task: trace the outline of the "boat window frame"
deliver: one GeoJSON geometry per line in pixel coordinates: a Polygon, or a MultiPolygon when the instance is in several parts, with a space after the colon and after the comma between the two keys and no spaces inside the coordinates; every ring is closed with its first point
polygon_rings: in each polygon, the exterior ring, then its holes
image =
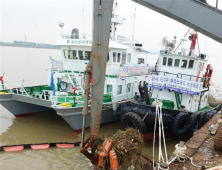
{"type": "Polygon", "coordinates": [[[131,53],[127,53],[127,63],[131,63],[131,53]]]}
{"type": "Polygon", "coordinates": [[[108,94],[112,94],[113,92],[113,85],[111,84],[106,84],[106,93],[108,94]],[[108,92],[108,86],[111,86],[111,92],[108,92]]]}
{"type": "Polygon", "coordinates": [[[117,53],[117,63],[120,63],[121,61],[121,53],[117,53]]]}
{"type": "Polygon", "coordinates": [[[84,51],[82,50],[78,50],[78,56],[79,60],[84,60],[84,51]],[[80,52],[82,52],[82,56],[80,58],[80,52]]]}
{"type": "Polygon", "coordinates": [[[122,91],[123,85],[118,85],[117,88],[117,95],[121,95],[122,93],[122,91]],[[119,91],[119,87],[121,87],[120,93],[119,91]]]}
{"type": "Polygon", "coordinates": [[[180,67],[180,63],[180,59],[175,59],[174,62],[174,67],[180,67]],[[176,61],[179,61],[178,64],[178,66],[176,65],[176,61]]]}
{"type": "Polygon", "coordinates": [[[85,60],[89,61],[91,57],[92,53],[91,51],[84,51],[84,60],[85,60]],[[87,52],[88,53],[90,53],[89,57],[88,55],[87,52]],[[86,56],[86,54],[87,54],[87,55],[86,56]]]}
{"type": "Polygon", "coordinates": [[[184,59],[180,60],[183,61],[181,62],[186,61],[186,63],[185,67],[183,67],[184,63],[181,63],[181,68],[187,68],[187,66],[188,60],[184,59]]]}
{"type": "Polygon", "coordinates": [[[126,52],[122,52],[122,55],[121,64],[126,64],[127,60],[126,62],[127,59],[126,58],[126,52]]]}
{"type": "Polygon", "coordinates": [[[117,53],[115,52],[113,52],[113,63],[116,63],[117,61],[117,53]],[[114,61],[114,59],[115,59],[115,60],[114,61]]]}
{"type": "Polygon", "coordinates": [[[165,66],[167,65],[167,57],[163,57],[162,65],[165,66]],[[165,64],[164,65],[164,63],[165,63],[165,64]]]}
{"type": "Polygon", "coordinates": [[[65,49],[63,50],[64,58],[67,59],[66,52],[68,50],[65,49]]]}
{"type": "Polygon", "coordinates": [[[77,51],[78,50],[72,50],[73,54],[73,58],[74,60],[78,60],[77,51]],[[75,54],[75,55],[74,56],[74,54],[75,54]]]}
{"type": "Polygon", "coordinates": [[[193,69],[194,67],[194,62],[196,61],[192,60],[189,60],[188,67],[189,69],[193,69]],[[193,61],[192,66],[191,68],[190,66],[190,62],[193,61]]]}
{"type": "Polygon", "coordinates": [[[172,67],[173,65],[173,61],[174,61],[173,58],[168,58],[167,61],[167,66],[172,67]],[[171,65],[169,65],[169,60],[172,60],[171,63],[171,65]]]}
{"type": "Polygon", "coordinates": [[[132,83],[131,83],[127,83],[126,86],[126,93],[130,93],[131,91],[132,83]],[[129,88],[128,86],[130,84],[129,88]]]}

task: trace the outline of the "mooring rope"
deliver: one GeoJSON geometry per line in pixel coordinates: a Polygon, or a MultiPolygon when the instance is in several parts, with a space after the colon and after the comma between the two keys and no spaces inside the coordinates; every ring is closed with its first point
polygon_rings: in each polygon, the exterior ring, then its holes
{"type": "Polygon", "coordinates": [[[162,114],[162,102],[158,101],[156,103],[156,113],[155,118],[154,131],[153,148],[153,168],[156,169],[156,168],[159,169],[168,170],[168,167],[167,169],[161,168],[159,163],[161,162],[165,163],[167,163],[168,165],[167,153],[165,139],[163,123],[162,114]],[[159,128],[159,157],[158,155],[159,162],[155,168],[154,162],[156,161],[154,161],[155,153],[155,140],[156,128],[156,124],[158,118],[159,128]],[[163,139],[164,149],[166,158],[166,162],[165,161],[163,155],[162,147],[161,142],[162,144],[162,137],[163,139]]]}

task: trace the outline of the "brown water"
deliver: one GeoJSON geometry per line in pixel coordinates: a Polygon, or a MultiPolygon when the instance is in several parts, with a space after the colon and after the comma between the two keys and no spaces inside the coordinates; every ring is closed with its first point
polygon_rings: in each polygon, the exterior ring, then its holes
{"type": "MultiPolygon", "coordinates": [[[[38,143],[57,142],[71,142],[80,141],[81,135],[76,132],[59,116],[54,112],[46,112],[31,114],[25,117],[13,118],[15,117],[1,106],[1,112],[0,116],[1,124],[1,133],[0,137],[1,139],[0,144],[3,145],[26,144],[38,143]]],[[[0,166],[2,170],[28,170],[51,169],[55,170],[64,169],[73,169],[71,170],[79,169],[90,169],[89,161],[85,159],[83,155],[81,155],[79,151],[79,147],[75,147],[71,149],[66,149],[52,148],[45,150],[34,150],[26,149],[22,151],[11,153],[0,152],[0,166]]],[[[104,125],[101,128],[100,136],[103,138],[116,132],[120,127],[120,123],[118,122],[104,125]]],[[[143,154],[152,159],[152,142],[145,145],[143,149],[143,154]]],[[[171,154],[174,149],[175,144],[179,142],[179,140],[167,140],[167,146],[168,154],[171,154]]],[[[90,134],[87,130],[86,137],[90,134]]],[[[157,157],[158,152],[155,153],[157,157]]]]}

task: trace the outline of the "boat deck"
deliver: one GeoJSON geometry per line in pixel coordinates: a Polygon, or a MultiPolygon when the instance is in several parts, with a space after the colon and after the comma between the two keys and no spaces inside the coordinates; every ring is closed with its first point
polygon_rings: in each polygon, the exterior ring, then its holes
{"type": "MultiPolygon", "coordinates": [[[[54,96],[51,94],[53,93],[50,86],[35,86],[31,87],[24,87],[24,90],[13,89],[3,90],[0,91],[1,95],[8,94],[16,95],[18,99],[19,96],[31,99],[39,99],[43,101],[46,101],[51,102],[56,101],[57,105],[60,105],[66,107],[82,107],[84,99],[82,94],[74,94],[70,92],[64,92],[56,91],[56,95],[54,96]]],[[[104,94],[103,104],[104,103],[108,103],[112,101],[111,96],[110,94],[104,94]]],[[[5,97],[1,97],[2,100],[5,97]]],[[[51,103],[50,106],[51,108],[51,103]]]]}

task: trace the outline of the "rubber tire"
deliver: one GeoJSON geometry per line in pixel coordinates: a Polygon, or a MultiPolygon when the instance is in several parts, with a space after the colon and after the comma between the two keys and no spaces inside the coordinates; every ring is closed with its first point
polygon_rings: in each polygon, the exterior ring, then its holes
{"type": "Polygon", "coordinates": [[[181,136],[185,134],[190,128],[191,119],[188,113],[182,112],[180,112],[175,118],[172,125],[172,132],[173,132],[175,136],[181,136]],[[179,128],[181,121],[183,121],[184,119],[185,123],[182,129],[180,128],[179,128]]]}
{"type": "Polygon", "coordinates": [[[218,128],[214,139],[214,149],[217,150],[222,150],[222,123],[221,123],[218,128]]]}
{"type": "Polygon", "coordinates": [[[141,117],[137,114],[133,112],[129,112],[125,114],[124,114],[121,119],[121,124],[124,130],[125,129],[129,127],[132,127],[138,129],[142,134],[146,132],[146,126],[144,122],[141,117]],[[133,126],[129,126],[129,123],[133,124],[133,126]]]}
{"type": "Polygon", "coordinates": [[[204,126],[208,121],[208,120],[207,116],[208,112],[204,112],[203,114],[202,112],[202,120],[203,118],[202,126],[204,126]]]}
{"type": "Polygon", "coordinates": [[[191,134],[192,134],[198,130],[199,130],[199,125],[200,123],[198,119],[198,113],[192,113],[190,117],[191,118],[190,129],[189,130],[191,134]]]}

